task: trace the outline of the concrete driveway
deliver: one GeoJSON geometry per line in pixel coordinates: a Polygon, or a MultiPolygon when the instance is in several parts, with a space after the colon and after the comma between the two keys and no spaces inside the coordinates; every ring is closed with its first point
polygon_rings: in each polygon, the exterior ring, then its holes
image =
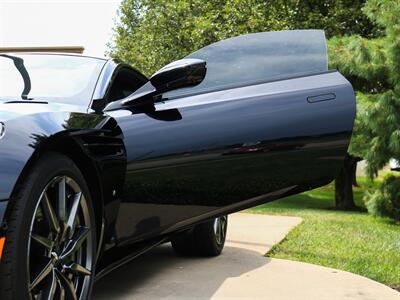
{"type": "Polygon", "coordinates": [[[257,215],[239,213],[230,216],[227,241],[223,254],[214,258],[181,258],[176,256],[169,244],[161,246],[129,263],[105,277],[95,284],[93,299],[239,299],[300,299],[304,300],[347,299],[374,300],[400,300],[400,294],[388,287],[363,277],[346,272],[308,264],[284,260],[267,258],[262,255],[275,244],[282,240],[290,230],[301,222],[300,218],[292,217],[257,215]]]}

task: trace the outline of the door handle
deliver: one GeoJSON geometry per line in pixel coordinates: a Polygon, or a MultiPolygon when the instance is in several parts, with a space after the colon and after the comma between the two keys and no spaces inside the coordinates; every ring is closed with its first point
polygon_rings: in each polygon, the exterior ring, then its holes
{"type": "Polygon", "coordinates": [[[325,101],[334,100],[336,97],[337,96],[333,93],[329,93],[320,95],[312,96],[307,97],[307,102],[312,103],[325,101]]]}

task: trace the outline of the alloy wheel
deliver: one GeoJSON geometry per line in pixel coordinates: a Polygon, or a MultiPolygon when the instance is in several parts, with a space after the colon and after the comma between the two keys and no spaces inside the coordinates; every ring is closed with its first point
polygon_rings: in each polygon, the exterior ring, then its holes
{"type": "Polygon", "coordinates": [[[219,217],[214,220],[214,231],[216,239],[217,244],[221,245],[224,242],[226,233],[227,217],[228,216],[221,216],[223,217],[219,217]]]}
{"type": "Polygon", "coordinates": [[[78,183],[68,176],[57,176],[51,180],[43,190],[35,208],[29,234],[27,265],[28,269],[28,286],[30,299],[61,299],[70,300],[87,299],[90,288],[93,258],[93,236],[91,232],[92,225],[87,201],[78,183]]]}

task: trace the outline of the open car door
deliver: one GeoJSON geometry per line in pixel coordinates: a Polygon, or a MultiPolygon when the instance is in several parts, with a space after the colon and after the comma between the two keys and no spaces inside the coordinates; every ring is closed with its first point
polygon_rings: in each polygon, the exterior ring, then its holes
{"type": "Polygon", "coordinates": [[[206,77],[200,85],[164,93],[161,102],[155,103],[155,111],[152,117],[145,113],[138,113],[134,115],[114,114],[124,134],[128,160],[126,179],[117,230],[120,238],[135,237],[162,232],[167,233],[203,220],[236,211],[326,184],[333,180],[341,167],[351,136],[355,114],[355,97],[351,84],[336,70],[328,71],[326,44],[323,30],[300,30],[250,34],[229,39],[208,46],[187,57],[206,61],[207,67],[206,77]],[[121,226],[129,221],[130,227],[121,226]]]}

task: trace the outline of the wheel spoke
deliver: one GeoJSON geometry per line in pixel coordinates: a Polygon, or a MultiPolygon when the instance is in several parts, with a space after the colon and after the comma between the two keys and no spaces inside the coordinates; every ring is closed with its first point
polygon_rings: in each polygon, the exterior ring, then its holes
{"type": "Polygon", "coordinates": [[[72,238],[73,233],[73,229],[74,225],[77,215],[82,197],[82,193],[77,193],[74,198],[70,214],[68,218],[67,225],[67,226],[69,233],[69,238],[72,238]]]}
{"type": "Polygon", "coordinates": [[[66,191],[66,187],[67,181],[66,177],[62,177],[60,181],[58,183],[58,212],[60,220],[61,225],[61,229],[60,242],[64,242],[66,239],[68,233],[67,218],[67,214],[66,191]]]}
{"type": "Polygon", "coordinates": [[[30,235],[32,239],[38,243],[43,246],[50,251],[53,248],[55,243],[51,240],[42,236],[36,234],[32,234],[30,235]]]}
{"type": "Polygon", "coordinates": [[[51,275],[49,278],[48,282],[42,292],[41,300],[50,300],[54,299],[54,297],[57,287],[57,281],[54,270],[52,270],[51,275]]]}
{"type": "Polygon", "coordinates": [[[80,247],[87,238],[90,231],[90,229],[86,227],[80,227],[74,235],[73,238],[69,241],[62,254],[60,258],[60,260],[64,261],[79,249],[80,247]]]}
{"type": "Polygon", "coordinates": [[[77,297],[76,292],[74,286],[71,281],[68,280],[60,271],[56,270],[55,271],[56,275],[60,284],[63,288],[65,292],[65,299],[68,300],[77,300],[77,297]]]}
{"type": "Polygon", "coordinates": [[[52,271],[53,267],[52,268],[52,263],[50,259],[45,260],[45,258],[41,258],[43,261],[38,268],[38,270],[33,277],[33,280],[30,285],[30,290],[32,290],[34,288],[46,278],[52,271]]]}
{"type": "Polygon", "coordinates": [[[91,271],[81,265],[77,263],[72,263],[71,265],[67,266],[64,267],[65,270],[70,273],[77,275],[82,275],[89,276],[91,275],[91,271]]]}
{"type": "Polygon", "coordinates": [[[59,233],[60,231],[60,226],[55,212],[49,198],[48,197],[47,192],[44,192],[41,202],[44,214],[48,222],[50,227],[54,232],[59,233]]]}
{"type": "Polygon", "coordinates": [[[63,177],[62,178],[58,184],[58,214],[61,221],[64,222],[66,221],[66,179],[67,178],[63,177]]]}
{"type": "Polygon", "coordinates": [[[60,292],[59,293],[59,300],[65,300],[65,290],[62,284],[61,283],[60,279],[56,276],[57,284],[60,292]]]}

